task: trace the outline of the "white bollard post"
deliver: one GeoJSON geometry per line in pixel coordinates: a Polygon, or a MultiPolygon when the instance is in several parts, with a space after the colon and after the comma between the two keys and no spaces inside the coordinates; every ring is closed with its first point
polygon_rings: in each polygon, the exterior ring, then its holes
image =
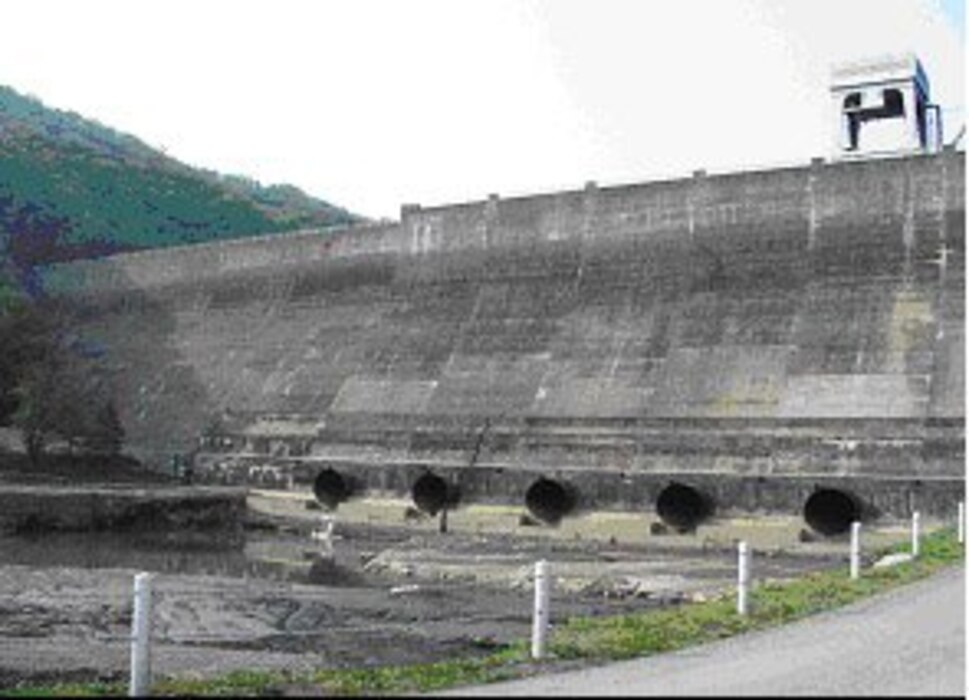
{"type": "Polygon", "coordinates": [[[861,523],[856,521],[851,524],[850,564],[850,579],[857,580],[860,576],[860,539],[861,523]]]}
{"type": "Polygon", "coordinates": [[[321,543],[321,556],[332,558],[334,554],[333,541],[333,533],[335,525],[334,518],[328,515],[321,515],[319,518],[319,527],[311,532],[311,538],[321,543]]]}
{"type": "Polygon", "coordinates": [[[149,695],[150,691],[151,667],[150,648],[151,612],[151,584],[153,575],[143,572],[136,575],[134,579],[134,604],[132,624],[129,697],[143,697],[149,695]]]}
{"type": "Polygon", "coordinates": [[[912,514],[911,537],[911,553],[914,559],[919,556],[920,534],[920,513],[916,511],[912,514]]]}
{"type": "Polygon", "coordinates": [[[738,542],[738,576],[737,599],[737,613],[743,616],[747,614],[748,610],[748,593],[750,577],[750,551],[748,545],[745,541],[738,542]]]}
{"type": "Polygon", "coordinates": [[[531,655],[533,659],[542,659],[546,655],[548,623],[549,619],[550,591],[551,581],[549,574],[547,561],[541,560],[535,564],[535,588],[531,655]]]}
{"type": "Polygon", "coordinates": [[[965,504],[963,500],[958,503],[958,522],[957,529],[958,541],[959,545],[964,544],[965,532],[965,504]]]}

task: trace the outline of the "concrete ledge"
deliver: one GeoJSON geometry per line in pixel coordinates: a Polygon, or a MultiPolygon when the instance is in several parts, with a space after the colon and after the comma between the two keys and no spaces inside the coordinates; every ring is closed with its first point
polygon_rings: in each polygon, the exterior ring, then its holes
{"type": "Polygon", "coordinates": [[[167,531],[182,530],[241,530],[245,507],[246,489],[209,487],[169,488],[148,489],[142,488],[98,486],[88,487],[51,487],[4,485],[0,487],[0,533],[108,530],[118,531],[135,530],[167,531]]]}
{"type": "Polygon", "coordinates": [[[891,478],[879,475],[842,475],[827,473],[774,475],[722,470],[624,470],[595,467],[576,468],[528,467],[510,464],[480,463],[470,468],[465,464],[434,463],[421,460],[377,463],[351,459],[273,458],[254,456],[229,456],[197,464],[196,476],[201,482],[269,489],[311,488],[320,471],[333,469],[349,482],[353,497],[368,494],[409,498],[414,484],[423,475],[432,472],[457,488],[462,503],[524,505],[526,492],[538,479],[547,478],[569,485],[574,491],[578,510],[652,511],[662,490],[675,483],[694,488],[712,498],[718,515],[767,514],[800,514],[811,495],[820,489],[831,489],[852,494],[863,508],[864,520],[905,520],[917,509],[928,517],[949,517],[955,510],[964,488],[963,476],[919,476],[891,478]]]}

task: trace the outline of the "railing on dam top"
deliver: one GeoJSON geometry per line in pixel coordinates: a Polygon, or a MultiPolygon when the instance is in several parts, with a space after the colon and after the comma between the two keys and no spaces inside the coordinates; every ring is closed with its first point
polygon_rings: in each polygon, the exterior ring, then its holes
{"type": "MultiPolygon", "coordinates": [[[[463,203],[443,202],[404,206],[405,211],[433,211],[459,206],[483,205],[496,198],[500,201],[549,198],[565,195],[578,195],[591,187],[601,190],[618,190],[648,186],[653,184],[686,183],[699,177],[726,177],[768,173],[773,171],[800,170],[807,168],[833,166],[871,161],[886,161],[904,158],[936,158],[939,154],[902,154],[888,151],[868,154],[864,157],[834,159],[822,157],[774,159],[742,164],[703,165],[692,170],[643,170],[623,178],[597,178],[580,184],[573,181],[547,182],[533,187],[505,188],[480,199],[473,199],[463,203]]],[[[965,147],[944,150],[942,154],[964,156],[965,147]]]]}

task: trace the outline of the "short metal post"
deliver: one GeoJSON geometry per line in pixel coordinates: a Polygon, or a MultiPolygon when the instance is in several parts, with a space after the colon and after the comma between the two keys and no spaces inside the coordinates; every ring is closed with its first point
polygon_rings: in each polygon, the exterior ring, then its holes
{"type": "Polygon", "coordinates": [[[742,616],[747,614],[748,610],[748,597],[750,577],[750,552],[748,544],[744,541],[738,542],[738,575],[737,598],[737,613],[742,616]]]}
{"type": "Polygon", "coordinates": [[[134,577],[134,605],[132,623],[130,675],[129,697],[143,697],[149,695],[150,691],[151,668],[150,647],[152,583],[152,574],[141,572],[134,577]]]}
{"type": "Polygon", "coordinates": [[[919,556],[920,546],[920,513],[916,511],[912,514],[911,537],[911,553],[914,559],[919,556]]]}
{"type": "Polygon", "coordinates": [[[531,655],[533,659],[541,659],[545,657],[547,645],[547,634],[549,618],[550,588],[551,582],[548,571],[548,562],[541,560],[535,564],[535,588],[531,655]]]}
{"type": "Polygon", "coordinates": [[[965,532],[965,504],[963,500],[958,503],[958,523],[957,527],[958,541],[959,545],[964,544],[965,532]]]}
{"type": "Polygon", "coordinates": [[[856,581],[860,576],[860,541],[861,523],[856,521],[851,523],[850,565],[850,578],[856,581]]]}

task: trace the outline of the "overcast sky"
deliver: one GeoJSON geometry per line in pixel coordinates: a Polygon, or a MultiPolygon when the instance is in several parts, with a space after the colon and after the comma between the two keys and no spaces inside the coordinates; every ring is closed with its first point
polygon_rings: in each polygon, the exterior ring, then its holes
{"type": "Polygon", "coordinates": [[[397,217],[401,203],[436,204],[582,186],[589,179],[605,184],[792,161],[830,153],[832,120],[827,87],[830,63],[886,52],[915,51],[924,63],[951,138],[962,125],[965,85],[963,0],[243,0],[17,0],[3,5],[0,82],[138,137],[187,163],[273,182],[289,182],[314,195],[371,217],[397,217]]]}

